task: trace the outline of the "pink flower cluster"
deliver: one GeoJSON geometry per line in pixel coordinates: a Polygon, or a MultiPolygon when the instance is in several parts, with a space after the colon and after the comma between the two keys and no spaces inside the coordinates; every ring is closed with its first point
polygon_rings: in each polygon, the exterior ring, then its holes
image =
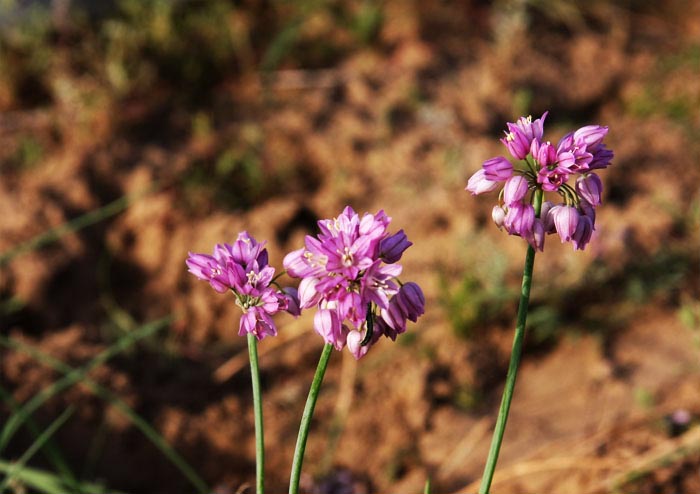
{"type": "Polygon", "coordinates": [[[239,335],[250,333],[255,335],[259,341],[268,335],[274,336],[278,333],[271,316],[279,311],[287,311],[298,314],[298,305],[295,301],[295,290],[290,288],[280,291],[270,287],[275,272],[274,268],[268,265],[268,254],[264,246],[265,242],[258,242],[245,231],[240,233],[233,245],[225,244],[216,244],[213,255],[190,253],[186,262],[189,272],[200,279],[208,281],[219,294],[231,289],[236,298],[236,304],[240,306],[243,312],[239,326],[239,335]]]}
{"type": "Polygon", "coordinates": [[[283,262],[289,276],[301,278],[299,288],[275,288],[274,268],[268,265],[268,255],[263,242],[259,243],[246,232],[241,232],[234,244],[216,245],[213,255],[190,253],[186,262],[190,272],[200,279],[205,280],[218,292],[232,291],[243,312],[240,322],[239,335],[253,334],[259,339],[278,333],[271,316],[282,310],[298,317],[302,309],[317,307],[313,327],[325,340],[340,351],[346,344],[357,360],[383,335],[395,341],[397,335],[406,331],[407,320],[414,322],[424,313],[425,299],[420,287],[412,282],[402,284],[397,280],[403,268],[397,263],[411,244],[402,230],[392,235],[386,231],[391,220],[382,210],[374,215],[367,213],[362,218],[348,206],[338,218],[318,221],[321,232],[317,237],[306,236],[305,247],[287,254],[283,262]]]}
{"type": "Polygon", "coordinates": [[[484,162],[481,169],[470,178],[466,189],[475,195],[496,190],[503,185],[498,204],[493,208],[492,217],[499,228],[505,228],[508,233],[523,237],[535,248],[543,251],[545,234],[558,233],[562,242],[571,241],[575,249],[584,249],[590,240],[595,224],[595,209],[601,202],[602,182],[594,170],[603,169],[611,164],[613,153],[602,142],[608,131],[607,127],[596,125],[585,126],[564,136],[555,147],[548,141],[543,141],[543,126],[547,112],[542,117],[533,121],[531,117],[522,117],[515,123],[507,123],[507,131],[501,141],[514,159],[518,160],[515,165],[503,157],[495,157],[484,162]],[[538,218],[533,206],[534,191],[538,189],[545,192],[556,192],[563,198],[561,203],[544,202],[538,218]],[[568,184],[569,177],[577,176],[574,188],[568,184]]]}
{"type": "Polygon", "coordinates": [[[411,244],[402,230],[392,235],[386,231],[391,219],[382,211],[360,217],[349,205],[338,218],[318,221],[318,225],[321,232],[317,237],[307,236],[304,247],[288,254],[284,259],[284,266],[290,276],[301,278],[298,292],[301,309],[318,307],[314,320],[314,328],[326,341],[340,351],[346,344],[357,360],[365,355],[370,347],[383,335],[394,340],[398,334],[405,332],[407,320],[416,321],[424,312],[425,299],[419,286],[411,282],[402,285],[397,279],[403,269],[398,263],[403,253],[411,244]]]}

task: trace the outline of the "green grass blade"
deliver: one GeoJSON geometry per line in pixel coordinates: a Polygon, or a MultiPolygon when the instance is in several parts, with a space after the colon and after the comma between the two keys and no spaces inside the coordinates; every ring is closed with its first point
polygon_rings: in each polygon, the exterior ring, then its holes
{"type": "Polygon", "coordinates": [[[24,466],[46,443],[53,435],[68,419],[74,412],[74,406],[68,408],[43,431],[17,461],[13,463],[11,469],[7,472],[4,480],[0,485],[0,493],[4,492],[11,480],[15,478],[17,472],[22,470],[24,466]]]}
{"type": "MultiPolygon", "coordinates": [[[[66,484],[70,487],[72,492],[80,493],[77,479],[59,451],[50,439],[43,445],[42,449],[46,457],[63,479],[66,484]]],[[[6,404],[13,414],[17,412],[20,408],[9,392],[0,385],[0,397],[6,404]]],[[[33,435],[38,438],[41,433],[37,424],[30,416],[26,421],[26,426],[33,435]]]]}
{"type": "MultiPolygon", "coordinates": [[[[130,420],[132,424],[142,432],[146,438],[152,442],[161,452],[182,474],[197,490],[201,494],[205,494],[211,491],[206,484],[186,461],[146,420],[141,417],[122,400],[117,396],[88,377],[84,377],[80,383],[94,394],[114,407],[130,420]]],[[[68,376],[76,371],[72,367],[46,354],[31,346],[17,340],[5,337],[0,335],[0,345],[24,352],[36,360],[68,376]]]]}
{"type": "MultiPolygon", "coordinates": [[[[49,472],[33,468],[25,467],[15,473],[15,479],[23,485],[33,488],[30,492],[38,492],[46,494],[73,494],[74,491],[69,488],[62,483],[60,478],[49,472]]],[[[86,494],[123,494],[111,489],[108,490],[104,487],[98,484],[88,483],[81,483],[79,487],[81,491],[86,494]]],[[[14,467],[14,463],[0,460],[0,474],[8,474],[14,467]]]]}
{"type": "Polygon", "coordinates": [[[67,222],[50,229],[45,232],[38,235],[29,240],[6,251],[0,255],[0,267],[8,263],[18,256],[52,243],[58,240],[67,234],[78,231],[84,228],[100,222],[121,212],[126,209],[137,200],[155,189],[150,187],[149,189],[132,194],[126,195],[103,206],[90,211],[67,222]]]}
{"type": "MultiPolygon", "coordinates": [[[[86,378],[87,374],[114,356],[120,353],[140,339],[147,337],[170,323],[171,316],[145,325],[129,334],[123,336],[111,346],[96,356],[82,368],[74,369],[62,378],[38,393],[22,406],[18,412],[10,417],[0,433],[0,452],[5,448],[12,437],[25,420],[47,401],[57,394],[71,387],[80,381],[86,378]]],[[[3,341],[12,341],[7,338],[2,336],[3,341]]]]}

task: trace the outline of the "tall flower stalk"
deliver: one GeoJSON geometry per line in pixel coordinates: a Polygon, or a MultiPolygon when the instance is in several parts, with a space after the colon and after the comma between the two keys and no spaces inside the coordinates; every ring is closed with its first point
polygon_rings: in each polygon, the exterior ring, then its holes
{"type": "Polygon", "coordinates": [[[306,236],[304,247],[288,254],[284,260],[284,266],[290,276],[301,278],[298,292],[300,308],[318,308],[314,319],[314,329],[323,339],[325,344],[305,406],[295,450],[290,480],[289,494],[297,494],[310,423],[328,362],[333,348],[340,351],[346,346],[356,359],[361,359],[382,336],[395,340],[398,335],[405,332],[408,320],[415,322],[424,311],[425,299],[419,286],[412,282],[402,283],[397,279],[403,268],[397,263],[406,249],[412,245],[402,230],[391,235],[386,231],[391,220],[382,210],[375,214],[367,213],[361,217],[349,206],[337,218],[318,221],[320,232],[317,236],[306,236]]]}
{"type": "Polygon", "coordinates": [[[294,315],[298,314],[298,305],[294,296],[297,290],[291,289],[278,290],[272,287],[275,269],[268,265],[268,254],[264,246],[266,242],[258,242],[246,232],[241,232],[233,244],[216,244],[213,255],[190,253],[186,262],[189,272],[202,280],[208,281],[217,292],[222,293],[229,291],[235,296],[235,303],[241,308],[243,313],[239,322],[239,336],[247,335],[250,362],[253,399],[256,446],[256,494],[264,494],[264,436],[262,402],[257,350],[257,341],[277,334],[277,330],[271,316],[280,311],[288,311],[294,315]]]}
{"type": "Polygon", "coordinates": [[[297,494],[299,489],[299,485],[306,445],[310,429],[311,422],[321,386],[333,348],[333,344],[325,343],[310,389],[305,405],[301,421],[294,453],[290,477],[289,494],[297,494]]]}
{"type": "Polygon", "coordinates": [[[257,494],[264,494],[264,441],[263,418],[262,399],[260,387],[260,381],[257,348],[257,340],[254,334],[250,333],[247,336],[251,374],[253,400],[255,437],[256,442],[255,446],[256,454],[256,490],[257,494]]]}
{"type": "MultiPolygon", "coordinates": [[[[526,254],[514,337],[511,354],[505,385],[492,440],[480,487],[479,494],[485,494],[489,492],[501,446],[514,390],[519,364],[521,359],[532,280],[536,250],[529,245],[526,254]]],[[[542,191],[536,191],[534,208],[537,218],[540,214],[542,201],[542,191]]]]}
{"type": "Polygon", "coordinates": [[[543,251],[546,234],[558,233],[562,243],[571,242],[576,250],[583,250],[591,239],[595,226],[595,208],[601,203],[602,182],[593,170],[607,168],[614,155],[602,142],[608,131],[607,127],[588,125],[565,135],[555,147],[548,141],[542,141],[546,111],[542,117],[533,121],[531,117],[522,117],[516,122],[507,124],[508,129],[501,141],[516,161],[515,165],[503,157],[495,157],[484,162],[481,169],[470,178],[466,189],[475,195],[496,190],[504,183],[499,195],[499,203],[493,208],[492,217],[497,226],[512,235],[520,236],[528,242],[513,344],[503,395],[479,491],[480,494],[489,494],[507,422],[523,346],[536,250],[543,251]],[[557,193],[563,202],[557,204],[542,200],[545,192],[557,193]],[[570,177],[578,175],[574,188],[567,183],[570,177]]]}

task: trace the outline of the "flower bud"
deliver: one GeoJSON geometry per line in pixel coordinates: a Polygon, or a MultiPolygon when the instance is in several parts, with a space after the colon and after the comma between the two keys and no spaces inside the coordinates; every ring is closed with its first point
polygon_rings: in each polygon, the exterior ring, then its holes
{"type": "Polygon", "coordinates": [[[283,295],[286,300],[286,311],[293,316],[298,317],[301,313],[300,302],[297,288],[291,287],[286,287],[282,289],[283,295]]]}
{"type": "Polygon", "coordinates": [[[517,235],[524,237],[530,232],[535,218],[535,214],[533,206],[528,204],[515,204],[509,207],[509,210],[504,221],[504,225],[506,229],[510,234],[517,235]]]}
{"type": "Polygon", "coordinates": [[[324,309],[319,309],[314,317],[314,328],[318,334],[322,336],[325,342],[334,345],[336,349],[341,350],[345,344],[347,335],[342,330],[342,325],[337,313],[329,308],[324,309]]]}
{"type": "Polygon", "coordinates": [[[547,167],[557,162],[557,152],[550,142],[542,143],[534,139],[531,146],[531,154],[537,161],[541,167],[547,167]]]}
{"type": "Polygon", "coordinates": [[[558,207],[553,208],[550,213],[553,218],[555,228],[560,237],[562,242],[570,241],[576,230],[579,220],[580,215],[577,209],[571,206],[562,205],[558,207]]]}
{"type": "Polygon", "coordinates": [[[520,203],[525,196],[528,190],[528,181],[523,175],[516,175],[507,180],[504,187],[504,201],[507,206],[510,206],[517,203],[520,203]]]}
{"type": "Polygon", "coordinates": [[[590,240],[592,236],[593,229],[593,225],[591,219],[586,216],[580,216],[577,225],[576,229],[572,237],[572,242],[575,250],[583,250],[590,240]]]}
{"type": "Polygon", "coordinates": [[[601,143],[593,149],[589,149],[593,157],[591,162],[589,165],[589,169],[603,169],[610,165],[611,162],[614,155],[613,151],[606,148],[605,144],[601,143]]]}
{"type": "Polygon", "coordinates": [[[544,229],[543,222],[539,218],[535,218],[533,222],[532,228],[530,232],[525,237],[528,242],[534,249],[538,250],[543,251],[545,238],[546,234],[544,229]]]}
{"type": "Polygon", "coordinates": [[[501,206],[497,205],[492,208],[492,219],[499,229],[503,227],[503,225],[506,214],[505,210],[501,206]]]}
{"type": "Polygon", "coordinates": [[[385,238],[381,240],[379,249],[380,251],[379,257],[383,259],[388,264],[396,263],[401,257],[405,250],[412,245],[412,242],[408,241],[403,229],[393,235],[385,238]]]}
{"type": "Polygon", "coordinates": [[[591,147],[599,144],[608,133],[608,126],[588,125],[579,129],[574,132],[574,141],[579,145],[583,145],[591,147]]]}
{"type": "Polygon", "coordinates": [[[510,161],[502,157],[494,157],[484,162],[482,166],[485,178],[492,181],[503,181],[509,179],[512,175],[513,171],[513,167],[510,161]]]}
{"type": "Polygon", "coordinates": [[[404,316],[412,322],[416,322],[419,316],[425,313],[425,298],[421,289],[415,282],[406,282],[399,290],[395,298],[404,316]]]}
{"type": "Polygon", "coordinates": [[[499,183],[488,179],[485,176],[485,171],[482,169],[480,169],[469,179],[467,187],[465,189],[472,193],[473,195],[477,195],[485,192],[489,192],[495,190],[499,185],[499,183]]]}
{"type": "Polygon", "coordinates": [[[594,207],[600,204],[603,186],[599,177],[594,173],[589,173],[579,177],[576,182],[576,191],[579,196],[589,204],[594,207]]]}

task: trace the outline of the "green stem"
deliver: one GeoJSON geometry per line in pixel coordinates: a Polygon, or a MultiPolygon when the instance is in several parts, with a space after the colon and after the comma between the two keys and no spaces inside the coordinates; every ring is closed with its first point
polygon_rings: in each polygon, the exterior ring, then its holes
{"type": "Polygon", "coordinates": [[[257,350],[257,341],[254,334],[249,333],[247,336],[251,371],[251,376],[253,396],[256,448],[256,490],[257,494],[264,494],[264,440],[262,403],[260,387],[260,380],[257,350]]]}
{"type": "MultiPolygon", "coordinates": [[[[509,410],[513,395],[519,363],[521,358],[532,279],[535,255],[535,251],[532,246],[528,246],[523,273],[521,292],[511,356],[507,374],[505,386],[488,456],[478,494],[488,494],[490,489],[508,417],[509,410]]],[[[540,216],[543,194],[542,190],[536,190],[534,194],[534,205],[536,216],[540,216]]]]}
{"type": "Polygon", "coordinates": [[[324,347],[313,379],[306,403],[303,413],[293,459],[292,468],[290,478],[289,494],[298,494],[303,459],[312,417],[319,392],[333,347],[333,345],[327,343],[324,347]]]}

